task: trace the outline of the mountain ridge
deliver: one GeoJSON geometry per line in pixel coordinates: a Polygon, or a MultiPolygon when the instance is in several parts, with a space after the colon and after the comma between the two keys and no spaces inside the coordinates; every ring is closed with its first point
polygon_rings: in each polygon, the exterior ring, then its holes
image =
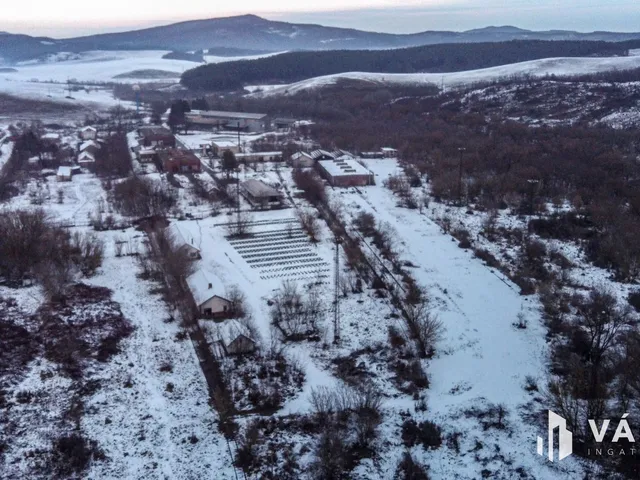
{"type": "Polygon", "coordinates": [[[58,39],[47,37],[36,37],[22,34],[0,33],[0,56],[9,63],[36,58],[63,51],[76,52],[91,50],[143,50],[194,51],[216,48],[235,48],[275,52],[295,50],[379,50],[447,43],[467,43],[498,42],[523,39],[532,40],[594,40],[615,42],[640,38],[640,33],[596,32],[583,33],[572,31],[531,31],[510,25],[485,27],[460,32],[432,30],[406,34],[397,34],[366,31],[351,28],[331,27],[310,23],[292,23],[270,20],[251,14],[238,16],[193,20],[135,30],[58,39]]]}

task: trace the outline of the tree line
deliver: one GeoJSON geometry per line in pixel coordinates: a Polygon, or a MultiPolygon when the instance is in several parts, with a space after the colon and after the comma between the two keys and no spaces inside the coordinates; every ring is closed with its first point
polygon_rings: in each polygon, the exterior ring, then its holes
{"type": "Polygon", "coordinates": [[[622,56],[628,54],[630,42],[620,43],[581,41],[531,41],[485,42],[484,43],[431,45],[392,50],[356,51],[351,50],[290,52],[265,58],[204,65],[188,71],[182,75],[181,83],[190,89],[207,91],[236,90],[247,84],[289,83],[313,77],[355,71],[386,73],[438,73],[471,70],[545,58],[599,56],[622,56]]]}

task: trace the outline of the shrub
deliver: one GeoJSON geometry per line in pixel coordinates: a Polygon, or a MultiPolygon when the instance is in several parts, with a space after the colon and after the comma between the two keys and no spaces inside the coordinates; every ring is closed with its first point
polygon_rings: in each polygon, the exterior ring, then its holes
{"type": "Polygon", "coordinates": [[[103,458],[103,454],[98,448],[96,442],[88,440],[82,434],[74,433],[73,434],[64,436],[54,439],[49,458],[49,468],[60,478],[67,478],[75,476],[80,476],[86,470],[93,459],[99,459],[103,458]]]}
{"type": "Polygon", "coordinates": [[[418,424],[414,419],[407,419],[402,426],[402,439],[405,446],[410,448],[416,445],[421,444],[425,450],[434,449],[438,449],[442,444],[442,440],[441,427],[430,421],[425,421],[418,424]]]}
{"type": "Polygon", "coordinates": [[[628,298],[628,303],[637,311],[635,312],[640,312],[640,290],[639,290],[629,293],[628,298]]]}
{"type": "Polygon", "coordinates": [[[403,455],[402,459],[399,463],[394,478],[396,480],[430,480],[425,466],[415,461],[410,452],[406,451],[403,455]]]}

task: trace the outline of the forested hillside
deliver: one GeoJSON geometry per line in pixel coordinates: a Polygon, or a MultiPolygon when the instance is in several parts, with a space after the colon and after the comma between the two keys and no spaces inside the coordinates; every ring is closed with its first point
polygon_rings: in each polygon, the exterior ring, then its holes
{"type": "Polygon", "coordinates": [[[356,51],[292,52],[266,58],[200,66],[183,74],[181,83],[192,90],[224,90],[237,89],[248,84],[288,83],[318,76],[354,71],[389,73],[434,73],[470,70],[544,58],[559,57],[606,56],[627,55],[628,49],[634,46],[633,42],[617,43],[577,41],[512,41],[496,43],[457,44],[432,45],[402,49],[377,51],[356,51]]]}

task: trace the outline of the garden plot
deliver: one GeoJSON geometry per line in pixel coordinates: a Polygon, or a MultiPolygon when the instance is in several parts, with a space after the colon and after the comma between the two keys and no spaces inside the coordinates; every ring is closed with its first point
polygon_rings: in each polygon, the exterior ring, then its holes
{"type": "Polygon", "coordinates": [[[256,231],[250,238],[230,240],[231,244],[249,266],[258,271],[262,280],[279,279],[298,279],[325,278],[329,276],[330,270],[329,265],[314,251],[307,235],[295,219],[256,222],[252,225],[256,231]]]}

